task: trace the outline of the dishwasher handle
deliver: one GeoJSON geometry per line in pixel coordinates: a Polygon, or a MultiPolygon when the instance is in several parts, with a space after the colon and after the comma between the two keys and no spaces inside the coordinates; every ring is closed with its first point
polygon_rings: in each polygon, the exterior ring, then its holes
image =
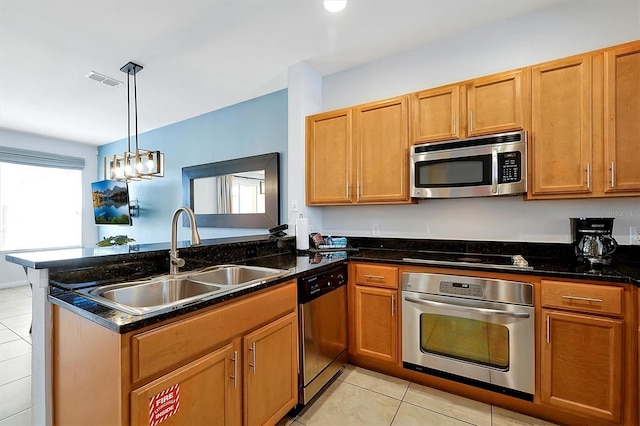
{"type": "Polygon", "coordinates": [[[499,315],[508,317],[523,318],[529,318],[530,314],[526,312],[511,312],[493,309],[485,308],[472,307],[450,303],[446,303],[419,299],[409,297],[405,297],[404,300],[413,303],[421,304],[429,306],[440,307],[461,311],[475,312],[487,315],[499,315]]]}

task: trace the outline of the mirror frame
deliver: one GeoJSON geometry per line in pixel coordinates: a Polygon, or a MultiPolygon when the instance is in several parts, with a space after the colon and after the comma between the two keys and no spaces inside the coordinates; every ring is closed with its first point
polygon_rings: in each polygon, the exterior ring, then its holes
{"type": "MultiPolygon", "coordinates": [[[[279,208],[280,204],[279,193],[279,154],[275,152],[266,154],[192,166],[182,168],[182,180],[183,204],[194,210],[193,187],[194,179],[211,177],[258,170],[265,170],[265,213],[211,214],[195,214],[197,227],[235,228],[261,228],[268,229],[279,225],[279,208]]],[[[183,224],[188,227],[188,217],[183,214],[183,224]]]]}

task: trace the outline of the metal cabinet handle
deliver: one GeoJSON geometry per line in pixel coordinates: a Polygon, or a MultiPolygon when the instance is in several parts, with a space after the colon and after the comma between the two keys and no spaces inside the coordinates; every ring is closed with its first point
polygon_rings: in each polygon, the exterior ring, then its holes
{"type": "Polygon", "coordinates": [[[586,186],[589,191],[591,188],[591,176],[590,163],[587,163],[586,166],[586,186]]]}
{"type": "Polygon", "coordinates": [[[586,297],[575,296],[563,295],[562,298],[565,299],[573,300],[586,301],[595,302],[599,303],[603,302],[603,299],[592,298],[586,297]]]}
{"type": "Polygon", "coordinates": [[[550,318],[547,314],[546,319],[546,341],[549,345],[550,341],[550,318]]]}
{"type": "Polygon", "coordinates": [[[615,188],[616,184],[615,179],[615,162],[612,161],[611,164],[610,172],[611,182],[611,188],[615,188]]]}
{"type": "Polygon", "coordinates": [[[252,359],[250,363],[249,361],[249,365],[252,369],[253,375],[257,374],[256,373],[256,354],[255,341],[253,341],[251,345],[251,347],[249,347],[249,351],[253,352],[252,353],[252,359]]]}
{"type": "Polygon", "coordinates": [[[365,274],[364,276],[365,278],[378,279],[383,279],[386,277],[379,275],[375,275],[365,274]]]}
{"type": "Polygon", "coordinates": [[[234,365],[233,370],[233,375],[229,377],[232,378],[234,382],[234,388],[237,388],[237,375],[238,355],[238,351],[234,351],[234,355],[232,359],[231,357],[231,362],[232,360],[234,365]]]}
{"type": "Polygon", "coordinates": [[[453,114],[452,127],[452,134],[457,136],[456,119],[457,117],[455,113],[453,114]]]}
{"type": "Polygon", "coordinates": [[[469,133],[472,133],[473,131],[473,110],[471,110],[470,113],[470,124],[469,133]]]}
{"type": "Polygon", "coordinates": [[[531,316],[526,312],[511,312],[485,308],[472,307],[450,303],[445,303],[427,300],[405,297],[404,300],[409,302],[431,306],[441,307],[453,310],[467,311],[476,312],[487,315],[497,315],[509,317],[522,318],[528,318],[531,316]]]}
{"type": "Polygon", "coordinates": [[[493,195],[497,194],[498,190],[498,152],[496,148],[492,148],[492,180],[491,191],[493,195]]]}
{"type": "Polygon", "coordinates": [[[392,294],[391,303],[391,315],[392,317],[395,316],[395,294],[392,294]]]}

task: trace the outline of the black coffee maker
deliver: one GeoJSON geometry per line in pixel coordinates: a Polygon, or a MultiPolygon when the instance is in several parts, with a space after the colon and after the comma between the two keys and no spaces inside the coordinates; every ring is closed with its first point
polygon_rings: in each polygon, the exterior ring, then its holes
{"type": "Polygon", "coordinates": [[[597,267],[611,264],[611,256],[618,246],[617,241],[611,236],[613,227],[614,218],[570,218],[572,242],[578,260],[587,263],[592,267],[597,267]]]}

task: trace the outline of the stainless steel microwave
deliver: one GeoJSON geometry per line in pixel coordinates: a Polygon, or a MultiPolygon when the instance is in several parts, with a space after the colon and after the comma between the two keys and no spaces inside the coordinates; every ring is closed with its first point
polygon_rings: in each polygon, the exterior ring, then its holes
{"type": "Polygon", "coordinates": [[[519,131],[446,142],[428,143],[413,146],[411,152],[411,196],[418,198],[444,198],[477,197],[521,194],[527,192],[527,132],[519,131]]]}

